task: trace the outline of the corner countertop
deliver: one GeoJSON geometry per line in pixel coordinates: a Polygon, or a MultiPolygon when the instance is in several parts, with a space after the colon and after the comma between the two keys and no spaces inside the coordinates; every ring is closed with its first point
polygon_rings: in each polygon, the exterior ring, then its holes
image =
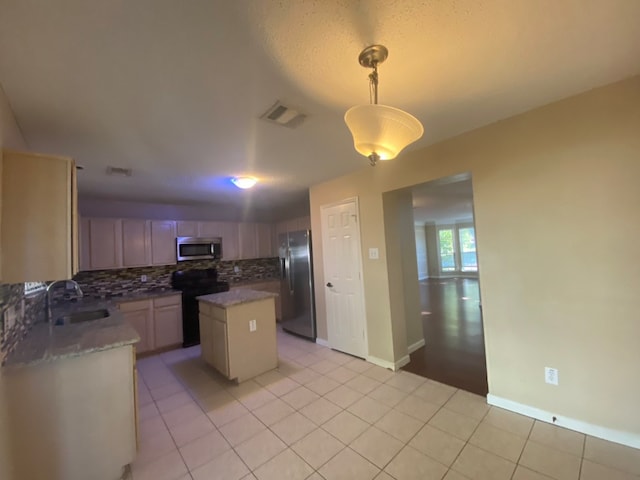
{"type": "Polygon", "coordinates": [[[117,302],[105,300],[89,300],[76,303],[64,305],[63,308],[55,308],[53,312],[54,319],[72,311],[77,312],[103,308],[109,310],[110,316],[106,318],[69,325],[53,326],[46,323],[37,323],[26,336],[7,357],[3,368],[13,368],[31,366],[39,364],[133,344],[140,340],[138,333],[125,319],[115,306],[117,302]]]}
{"type": "Polygon", "coordinates": [[[228,308],[237,305],[261,300],[269,298],[274,298],[278,296],[277,294],[269,292],[252,290],[243,288],[220,293],[210,294],[197,297],[197,300],[209,303],[215,306],[223,308],[228,308]]]}

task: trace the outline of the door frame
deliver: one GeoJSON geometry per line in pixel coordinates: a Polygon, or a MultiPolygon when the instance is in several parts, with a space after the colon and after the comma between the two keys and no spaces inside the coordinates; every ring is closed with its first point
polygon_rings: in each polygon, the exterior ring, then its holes
{"type": "MultiPolygon", "coordinates": [[[[348,197],[344,199],[320,205],[320,222],[322,227],[324,220],[324,213],[326,209],[351,203],[355,204],[356,218],[356,225],[358,253],[357,257],[358,283],[358,292],[360,299],[360,308],[363,317],[364,337],[363,342],[364,344],[363,359],[369,361],[368,325],[364,285],[363,264],[361,236],[361,214],[359,206],[359,198],[356,196],[352,197],[348,197]]],[[[327,341],[325,346],[333,348],[330,341],[330,326],[328,318],[327,297],[325,292],[324,299],[327,328],[327,341]]],[[[321,239],[323,252],[323,280],[326,280],[326,275],[325,258],[326,252],[324,248],[324,237],[325,233],[322,229],[321,239]]],[[[323,284],[322,288],[326,288],[323,284]]]]}

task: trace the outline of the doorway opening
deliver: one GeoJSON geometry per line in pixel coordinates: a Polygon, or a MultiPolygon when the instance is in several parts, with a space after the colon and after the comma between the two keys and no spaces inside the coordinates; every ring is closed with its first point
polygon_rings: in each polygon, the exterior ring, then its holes
{"type": "Polygon", "coordinates": [[[412,187],[413,212],[421,309],[421,316],[425,345],[410,353],[410,363],[402,368],[407,371],[481,395],[488,393],[485,349],[479,279],[479,264],[476,248],[471,175],[465,174],[434,181],[412,187]]]}

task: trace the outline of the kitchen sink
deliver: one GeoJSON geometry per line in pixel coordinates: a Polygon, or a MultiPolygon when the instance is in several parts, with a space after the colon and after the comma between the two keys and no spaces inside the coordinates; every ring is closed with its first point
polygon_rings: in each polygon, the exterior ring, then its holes
{"type": "Polygon", "coordinates": [[[81,323],[100,319],[105,318],[110,316],[109,310],[105,309],[98,309],[92,310],[81,311],[73,313],[60,317],[55,321],[55,325],[65,325],[81,323]]]}

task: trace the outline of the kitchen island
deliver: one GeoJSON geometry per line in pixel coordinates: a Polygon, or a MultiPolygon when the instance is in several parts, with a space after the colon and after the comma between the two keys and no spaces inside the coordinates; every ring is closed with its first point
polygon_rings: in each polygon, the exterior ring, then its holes
{"type": "Polygon", "coordinates": [[[275,307],[274,300],[277,294],[249,289],[239,289],[226,292],[207,295],[198,297],[199,305],[200,339],[203,359],[226,377],[241,382],[278,367],[278,361],[276,339],[275,307]]]}
{"type": "Polygon", "coordinates": [[[121,477],[124,467],[134,460],[136,453],[136,383],[134,345],[140,337],[114,307],[104,302],[86,302],[77,310],[103,308],[108,309],[109,317],[69,325],[51,326],[45,323],[36,324],[25,338],[7,358],[3,370],[3,379],[8,410],[8,426],[15,478],[33,479],[44,478],[55,480],[112,480],[121,477]]]}

